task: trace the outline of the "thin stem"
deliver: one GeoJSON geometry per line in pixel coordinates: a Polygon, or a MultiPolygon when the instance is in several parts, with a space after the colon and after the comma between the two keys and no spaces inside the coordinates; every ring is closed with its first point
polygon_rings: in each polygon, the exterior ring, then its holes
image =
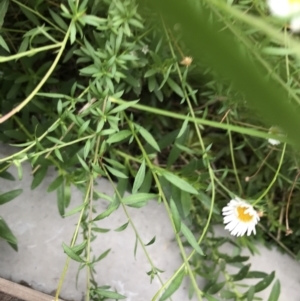
{"type": "MultiPolygon", "coordinates": [[[[67,257],[58,285],[55,296],[55,301],[59,301],[59,295],[65,278],[66,272],[67,272],[70,260],[70,257],[67,257]]],[[[85,209],[86,206],[84,206],[81,211],[73,236],[70,247],[72,248],[74,246],[77,239],[80,226],[85,209]]],[[[87,191],[85,197],[84,204],[87,204],[88,202],[89,194],[91,187],[90,183],[87,188],[87,191]]]]}
{"type": "MultiPolygon", "coordinates": [[[[282,142],[286,142],[284,137],[279,137],[275,135],[271,135],[267,133],[260,131],[255,130],[237,126],[224,124],[217,122],[200,118],[195,117],[191,117],[181,114],[176,113],[169,111],[143,105],[137,104],[132,104],[131,107],[132,108],[146,112],[152,113],[158,115],[170,117],[175,119],[184,120],[188,120],[189,122],[193,122],[199,125],[206,125],[211,127],[216,128],[227,130],[232,130],[230,131],[243,134],[266,139],[267,138],[274,138],[282,142]]],[[[123,104],[127,104],[127,101],[119,99],[113,97],[109,97],[110,101],[114,103],[123,104]]]]}
{"type": "MultiPolygon", "coordinates": [[[[241,196],[243,192],[243,191],[240,180],[238,174],[236,166],[235,158],[234,153],[232,137],[231,132],[232,131],[228,130],[229,139],[230,149],[232,163],[234,171],[234,172],[237,182],[239,189],[239,195],[241,196]]],[[[227,116],[226,119],[229,124],[227,116]]]]}
{"type": "Polygon", "coordinates": [[[267,195],[267,194],[275,182],[278,177],[278,175],[282,165],[285,152],[286,148],[286,142],[283,147],[283,148],[280,159],[278,167],[274,176],[268,187],[264,191],[261,196],[257,199],[256,200],[252,205],[254,206],[263,199],[264,196],[267,195]]]}
{"type": "Polygon", "coordinates": [[[2,123],[18,112],[32,100],[32,99],[52,74],[60,59],[64,50],[70,34],[71,28],[71,24],[68,28],[68,31],[67,31],[63,41],[61,43],[57,43],[61,46],[60,47],[59,51],[55,59],[49,69],[39,83],[35,88],[28,96],[25,100],[21,102],[18,106],[11,110],[11,111],[0,118],[0,123],[2,123]]]}

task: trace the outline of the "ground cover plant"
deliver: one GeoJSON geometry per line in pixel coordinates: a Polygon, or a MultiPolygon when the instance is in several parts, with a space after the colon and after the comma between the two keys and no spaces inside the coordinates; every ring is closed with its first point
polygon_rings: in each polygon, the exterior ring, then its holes
{"type": "MultiPolygon", "coordinates": [[[[297,35],[297,17],[288,15],[299,12],[296,7],[288,9],[286,15],[278,15],[271,1],[198,1],[190,0],[185,3],[167,1],[148,3],[134,0],[34,1],[0,0],[0,81],[1,96],[0,141],[20,148],[14,154],[0,159],[2,178],[13,180],[7,169],[13,165],[22,179],[22,163],[27,161],[31,162],[34,177],[30,188],[36,189],[46,176],[48,168],[55,166],[57,177],[48,187],[48,192],[57,191],[58,213],[65,218],[79,212],[79,218],[71,243],[61,246],[69,260],[80,261],[81,269],[88,269],[86,300],[126,299],[113,289],[93,281],[93,267],[110,253],[94,254],[90,246],[93,239],[102,231],[97,223],[121,207],[128,216],[128,222],[117,230],[125,232],[127,227],[133,227],[136,235],[136,244],[147,254],[151,268],[147,273],[151,279],[158,276],[162,287],[151,300],[168,300],[178,288],[185,277],[190,279],[189,296],[196,296],[198,300],[254,300],[259,292],[272,285],[269,301],[279,300],[280,284],[275,275],[252,271],[247,257],[241,256],[242,247],[247,247],[255,254],[257,243],[271,242],[296,259],[300,258],[299,239],[299,181],[298,152],[300,141],[298,136],[299,78],[299,43],[297,35]],[[128,206],[142,208],[152,199],[162,202],[168,215],[184,262],[167,282],[162,282],[159,267],[154,266],[136,227],[127,210],[128,206]],[[94,184],[97,177],[106,177],[116,190],[114,196],[103,195],[94,184]],[[82,205],[71,210],[71,188],[73,184],[83,191],[82,205]],[[233,238],[218,237],[214,231],[214,225],[224,224],[233,238]],[[99,198],[107,200],[107,209],[103,212],[95,212],[95,204],[99,198]],[[245,278],[257,278],[257,284],[245,288],[238,282],[245,278]],[[226,243],[233,244],[233,254],[223,254],[221,246],[226,243]],[[227,269],[228,264],[238,268],[237,274],[230,274],[227,269]],[[204,288],[198,285],[198,276],[208,280],[204,288]],[[79,244],[76,237],[83,232],[84,242],[79,244]],[[190,245],[192,252],[186,253],[184,245],[190,245]],[[123,197],[125,191],[131,192],[131,196],[123,197]]],[[[0,217],[0,235],[16,250],[17,242],[4,217],[0,217]]],[[[0,205],[12,200],[20,194],[21,190],[1,191],[0,205]]],[[[64,271],[58,284],[57,299],[64,279],[64,271]]]]}

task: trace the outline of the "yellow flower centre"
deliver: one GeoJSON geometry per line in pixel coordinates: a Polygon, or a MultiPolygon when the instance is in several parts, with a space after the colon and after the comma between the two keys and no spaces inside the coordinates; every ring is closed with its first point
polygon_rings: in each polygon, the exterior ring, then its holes
{"type": "Polygon", "coordinates": [[[248,208],[243,207],[239,206],[237,208],[238,219],[244,222],[248,222],[252,221],[253,217],[253,216],[248,213],[245,212],[248,208]]]}
{"type": "Polygon", "coordinates": [[[300,3],[300,0],[288,0],[289,4],[295,4],[300,3]]]}

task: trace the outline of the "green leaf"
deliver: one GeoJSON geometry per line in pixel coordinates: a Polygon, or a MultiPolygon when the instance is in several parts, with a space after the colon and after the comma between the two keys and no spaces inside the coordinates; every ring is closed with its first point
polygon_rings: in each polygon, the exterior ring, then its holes
{"type": "Polygon", "coordinates": [[[160,152],[160,150],[159,146],[153,137],[151,133],[144,128],[143,127],[138,125],[139,126],[136,126],[138,130],[141,135],[146,141],[147,143],[153,147],[156,151],[160,152]]]}
{"type": "Polygon", "coordinates": [[[170,202],[170,206],[172,217],[173,222],[176,230],[176,233],[179,233],[181,229],[181,219],[177,208],[175,203],[173,199],[171,198],[170,202]]]}
{"type": "Polygon", "coordinates": [[[84,145],[83,156],[83,157],[85,161],[91,149],[91,141],[89,138],[86,142],[85,147],[84,145]]]}
{"type": "Polygon", "coordinates": [[[65,211],[65,201],[64,192],[64,188],[63,181],[59,187],[58,185],[57,192],[57,204],[59,212],[59,214],[63,217],[64,217],[65,211]]]}
{"type": "Polygon", "coordinates": [[[237,296],[236,293],[228,290],[224,290],[224,289],[220,292],[220,296],[224,299],[228,300],[228,299],[232,300],[236,300],[237,296]]]}
{"type": "Polygon", "coordinates": [[[244,266],[243,266],[239,272],[237,274],[233,275],[232,276],[233,281],[238,281],[244,279],[248,273],[249,270],[251,266],[251,264],[249,264],[244,266]]]}
{"type": "Polygon", "coordinates": [[[19,9],[22,11],[29,21],[30,21],[38,27],[40,26],[40,24],[39,20],[35,15],[35,14],[30,11],[25,7],[23,6],[19,6],[19,9]]]}
{"type": "Polygon", "coordinates": [[[7,44],[1,35],[0,36],[0,46],[8,52],[10,53],[10,50],[7,44]]]}
{"type": "Polygon", "coordinates": [[[270,295],[268,299],[268,301],[278,301],[279,299],[281,289],[280,285],[280,281],[277,279],[274,284],[271,291],[270,295]]]}
{"type": "Polygon", "coordinates": [[[238,256],[224,258],[227,263],[235,263],[247,261],[249,260],[249,256],[242,256],[236,255],[238,256]]]}
{"type": "Polygon", "coordinates": [[[251,286],[247,292],[246,294],[247,298],[247,301],[252,301],[254,298],[255,290],[254,286],[251,286]]]}
{"type": "Polygon", "coordinates": [[[255,292],[259,292],[263,290],[269,286],[273,280],[275,276],[275,271],[274,271],[269,275],[267,276],[262,280],[255,285],[254,284],[255,292]]]}
{"type": "Polygon", "coordinates": [[[68,26],[67,25],[64,21],[60,16],[50,9],[49,10],[49,11],[51,15],[51,16],[53,19],[58,25],[59,26],[64,30],[66,31],[68,30],[68,26]]]}
{"type": "Polygon", "coordinates": [[[226,281],[218,283],[217,283],[213,285],[209,288],[208,293],[212,294],[216,294],[217,293],[223,288],[226,283],[226,281]]]}
{"type": "Polygon", "coordinates": [[[51,192],[55,190],[63,183],[64,179],[62,175],[59,175],[48,187],[47,192],[51,192]]]}
{"type": "Polygon", "coordinates": [[[111,205],[103,212],[97,216],[95,217],[93,221],[97,221],[103,219],[107,217],[113,212],[118,209],[119,205],[114,204],[112,205],[111,205]]]}
{"type": "Polygon", "coordinates": [[[65,208],[66,208],[70,205],[71,195],[71,184],[70,182],[66,180],[65,184],[64,185],[64,200],[65,208]]]}
{"type": "Polygon", "coordinates": [[[65,143],[60,140],[54,137],[48,136],[46,136],[47,139],[54,143],[59,145],[63,145],[65,143]]]}
{"type": "Polygon", "coordinates": [[[105,251],[96,259],[95,263],[96,262],[97,262],[103,259],[108,255],[111,250],[112,249],[109,249],[105,251]]]}
{"type": "Polygon", "coordinates": [[[246,277],[244,278],[251,278],[249,279],[256,278],[265,278],[268,274],[264,272],[258,271],[249,271],[246,277]]]}
{"type": "Polygon", "coordinates": [[[78,136],[80,136],[86,131],[89,126],[90,122],[90,120],[88,120],[84,122],[81,126],[78,131],[78,136]]]}
{"type": "Polygon", "coordinates": [[[54,151],[55,154],[58,159],[62,162],[64,162],[64,161],[61,154],[59,149],[57,148],[55,148],[54,151]]]}
{"type": "Polygon", "coordinates": [[[67,245],[63,243],[63,248],[65,253],[72,259],[78,262],[79,262],[83,263],[84,261],[83,259],[72,250],[73,249],[67,246],[67,245]]]}
{"type": "Polygon", "coordinates": [[[7,241],[10,245],[15,251],[18,251],[17,242],[17,241],[16,237],[15,237],[10,229],[4,220],[0,217],[0,237],[7,241]]]}
{"type": "Polygon", "coordinates": [[[76,27],[74,22],[72,21],[70,25],[70,43],[71,45],[75,42],[76,38],[76,27]]]}
{"type": "Polygon", "coordinates": [[[78,206],[68,212],[64,214],[64,217],[70,216],[82,210],[86,205],[87,204],[82,204],[78,206]]]}
{"type": "Polygon", "coordinates": [[[15,178],[12,174],[5,170],[5,171],[0,172],[0,177],[7,180],[14,181],[15,181],[15,178]]]}
{"type": "Polygon", "coordinates": [[[171,283],[162,295],[159,300],[159,301],[163,301],[167,299],[171,296],[172,296],[175,291],[179,288],[182,282],[185,275],[184,269],[180,271],[172,281],[171,283]]]}
{"type": "Polygon", "coordinates": [[[182,210],[183,210],[183,216],[186,217],[188,216],[192,208],[192,202],[190,194],[185,191],[181,190],[181,198],[180,198],[182,210]]]}
{"type": "Polygon", "coordinates": [[[184,94],[182,90],[176,82],[169,77],[167,80],[167,82],[171,89],[177,94],[181,97],[184,98],[184,94]]]}
{"type": "Polygon", "coordinates": [[[139,203],[144,203],[150,200],[157,198],[157,194],[145,193],[138,193],[126,197],[122,199],[122,203],[126,205],[130,205],[131,206],[135,205],[139,203]]]}
{"type": "Polygon", "coordinates": [[[134,257],[136,260],[136,255],[138,244],[138,238],[137,234],[135,238],[134,253],[134,257]]]}
{"type": "Polygon", "coordinates": [[[111,230],[106,228],[92,227],[92,231],[98,232],[101,233],[106,233],[110,231],[111,230]]]}
{"type": "Polygon", "coordinates": [[[17,189],[15,190],[14,190],[4,193],[0,195],[0,205],[2,205],[12,200],[17,197],[21,194],[23,190],[21,189],[17,189]]]}
{"type": "Polygon", "coordinates": [[[189,229],[184,223],[181,223],[181,231],[184,236],[189,243],[194,249],[197,252],[201,255],[204,256],[204,254],[202,250],[198,244],[193,234],[189,229]]]}
{"type": "Polygon", "coordinates": [[[145,176],[146,166],[144,158],[141,165],[135,177],[133,186],[132,191],[133,195],[134,194],[138,191],[142,184],[144,180],[145,176]]]}
{"type": "Polygon", "coordinates": [[[90,171],[88,166],[84,160],[78,155],[80,154],[77,154],[77,157],[80,162],[80,163],[84,169],[88,172],[90,171]]]}
{"type": "MultiPolygon", "coordinates": [[[[116,107],[109,112],[110,116],[112,114],[115,114],[121,111],[125,111],[126,109],[139,102],[139,100],[135,100],[137,101],[130,101],[124,104],[122,104],[116,107]]],[[[114,99],[112,98],[111,98],[112,100],[114,99]]]]}
{"type": "Polygon", "coordinates": [[[111,299],[126,299],[127,297],[122,295],[115,292],[109,291],[102,289],[97,288],[96,290],[97,294],[103,297],[111,299]]]}
{"type": "Polygon", "coordinates": [[[2,27],[4,20],[6,14],[8,9],[9,4],[9,0],[1,0],[0,3],[0,28],[2,27]]]}
{"type": "Polygon", "coordinates": [[[17,160],[14,160],[13,162],[15,165],[16,166],[19,180],[22,180],[23,174],[22,164],[17,160]]]}
{"type": "Polygon", "coordinates": [[[146,244],[144,245],[147,246],[152,245],[155,241],[156,240],[156,236],[155,236],[146,244]]]}
{"type": "Polygon", "coordinates": [[[168,181],[182,190],[194,194],[198,194],[198,191],[191,185],[176,175],[172,173],[168,172],[164,170],[164,171],[161,172],[162,176],[168,181]]]}
{"type": "Polygon", "coordinates": [[[219,299],[217,299],[213,296],[208,294],[204,294],[204,295],[208,301],[219,301],[219,299]]]}
{"type": "Polygon", "coordinates": [[[126,229],[129,223],[130,222],[126,222],[126,223],[114,230],[114,231],[119,232],[120,232],[126,229]]]}
{"type": "Polygon", "coordinates": [[[178,134],[176,138],[178,139],[179,138],[185,133],[188,125],[189,121],[187,118],[186,121],[185,119],[179,133],[178,134]]]}
{"type": "Polygon", "coordinates": [[[132,132],[128,130],[123,130],[121,131],[111,135],[106,141],[108,144],[112,144],[118,142],[119,142],[127,138],[132,135],[132,132]]]}
{"type": "Polygon", "coordinates": [[[126,175],[118,170],[115,169],[105,164],[104,165],[110,173],[117,177],[117,178],[121,178],[124,179],[128,178],[127,175],[126,175]]]}
{"type": "Polygon", "coordinates": [[[92,15],[82,15],[80,19],[80,21],[83,21],[85,23],[95,27],[101,26],[104,22],[104,25],[107,21],[106,19],[97,17],[98,16],[92,15]]]}
{"type": "Polygon", "coordinates": [[[87,240],[84,241],[80,244],[76,246],[75,245],[72,249],[72,251],[78,255],[80,255],[85,248],[87,244],[87,240]]]}

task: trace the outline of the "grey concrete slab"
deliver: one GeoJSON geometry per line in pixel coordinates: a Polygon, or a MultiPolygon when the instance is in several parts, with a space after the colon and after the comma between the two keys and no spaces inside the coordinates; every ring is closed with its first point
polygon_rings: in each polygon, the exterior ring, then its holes
{"type": "MultiPolygon", "coordinates": [[[[56,193],[46,193],[47,187],[56,178],[56,173],[53,169],[35,191],[30,189],[32,179],[30,165],[26,163],[23,166],[24,177],[22,181],[9,181],[0,179],[0,185],[2,192],[20,188],[24,189],[22,195],[10,202],[0,206],[0,212],[18,239],[19,253],[14,252],[4,241],[0,241],[0,276],[18,282],[23,280],[36,289],[46,293],[50,293],[55,290],[67,256],[63,252],[62,243],[70,243],[78,218],[78,214],[63,219],[59,216],[56,201],[56,193]]],[[[150,279],[146,272],[150,270],[150,265],[140,246],[137,247],[136,260],[134,256],[135,234],[130,226],[123,232],[112,231],[128,221],[124,212],[120,207],[115,213],[103,220],[97,222],[99,227],[112,229],[107,233],[100,233],[92,246],[95,255],[99,255],[111,247],[111,253],[96,266],[97,275],[96,279],[100,285],[110,285],[120,293],[126,295],[128,301],[149,301],[161,286],[156,278],[150,285],[150,279]]],[[[142,239],[146,244],[156,235],[156,242],[147,248],[155,266],[164,271],[161,276],[165,282],[181,264],[178,247],[174,241],[173,231],[163,206],[152,201],[144,208],[140,209],[128,208],[129,213],[142,239]]],[[[61,296],[69,300],[82,300],[85,289],[85,272],[80,273],[77,290],[75,286],[75,278],[78,267],[77,263],[71,262],[63,288],[61,296]]],[[[107,180],[100,178],[96,189],[100,192],[112,196],[114,190],[107,180]]],[[[73,187],[70,210],[82,203],[83,198],[81,192],[73,187]]],[[[187,294],[185,285],[174,295],[173,300],[184,300],[187,294]]],[[[107,205],[105,201],[94,202],[99,213],[106,209],[107,205]]],[[[17,178],[17,171],[12,167],[9,171],[17,178]]]]}
{"type": "MultiPolygon", "coordinates": [[[[78,214],[62,219],[58,213],[55,193],[46,193],[48,186],[57,175],[53,169],[38,188],[32,191],[30,187],[32,179],[30,164],[23,164],[24,177],[22,181],[17,180],[13,182],[0,179],[0,191],[4,192],[14,189],[20,188],[24,190],[21,196],[6,204],[0,206],[0,213],[5,219],[18,239],[19,253],[14,252],[4,241],[0,240],[0,276],[17,282],[24,280],[35,289],[47,293],[53,292],[56,288],[66,260],[66,256],[63,252],[62,243],[69,244],[78,219],[78,214]]],[[[150,280],[146,273],[151,267],[139,245],[135,260],[134,255],[135,234],[130,226],[123,232],[112,231],[128,221],[121,207],[106,219],[97,222],[99,227],[112,229],[107,233],[100,233],[92,245],[94,254],[98,255],[111,247],[111,253],[96,266],[97,275],[96,279],[100,285],[109,285],[120,293],[126,295],[128,301],[150,301],[160,286],[157,278],[150,285],[150,280]]],[[[156,242],[147,248],[155,266],[165,271],[161,276],[165,282],[182,263],[178,248],[174,240],[173,231],[163,206],[153,201],[141,209],[128,208],[129,213],[144,242],[148,242],[156,235],[156,242]]],[[[282,254],[275,250],[268,250],[263,247],[259,247],[261,256],[251,256],[252,269],[265,271],[269,273],[274,269],[282,285],[282,294],[281,301],[300,301],[299,289],[300,285],[300,265],[288,256],[282,254]]],[[[62,291],[62,297],[70,300],[79,301],[84,299],[86,272],[80,272],[77,289],[74,281],[79,266],[73,260],[70,264],[62,291]]],[[[108,195],[113,195],[113,188],[106,179],[99,179],[97,190],[108,195]]],[[[188,286],[186,282],[174,295],[173,301],[188,300],[187,293],[188,286]]],[[[74,188],[72,192],[71,209],[82,203],[82,193],[74,188]]],[[[107,204],[104,200],[95,202],[98,213],[106,208],[107,204]]],[[[12,150],[6,147],[0,149],[0,156],[9,155],[12,150]]],[[[269,290],[260,294],[263,300],[268,300],[269,290]]],[[[217,230],[221,235],[229,235],[219,226],[217,230]]],[[[17,177],[16,169],[12,167],[9,171],[17,177]]],[[[232,246],[227,246],[225,252],[232,253],[232,246]]]]}

